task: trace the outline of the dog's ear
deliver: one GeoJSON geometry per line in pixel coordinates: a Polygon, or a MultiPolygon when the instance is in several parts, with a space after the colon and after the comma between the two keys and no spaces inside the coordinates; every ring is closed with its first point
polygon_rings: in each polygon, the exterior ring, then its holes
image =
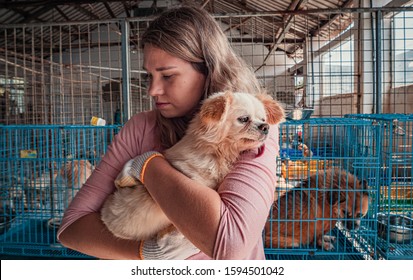
{"type": "Polygon", "coordinates": [[[270,124],[276,124],[281,122],[284,121],[285,113],[284,115],[284,110],[277,101],[273,99],[270,95],[263,93],[257,95],[256,96],[264,105],[266,112],[267,122],[270,124]]]}
{"type": "Polygon", "coordinates": [[[221,120],[223,116],[226,112],[229,105],[231,103],[232,97],[231,93],[227,92],[223,93],[225,94],[220,94],[211,98],[206,100],[201,109],[200,114],[201,121],[205,124],[211,123],[211,122],[215,123],[221,120]]]}

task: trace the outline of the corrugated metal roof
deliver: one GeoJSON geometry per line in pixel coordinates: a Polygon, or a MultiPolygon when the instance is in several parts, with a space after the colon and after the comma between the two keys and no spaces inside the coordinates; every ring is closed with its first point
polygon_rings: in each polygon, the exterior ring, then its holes
{"type": "Polygon", "coordinates": [[[109,19],[123,15],[125,11],[129,12],[137,6],[140,1],[114,1],[108,0],[104,1],[78,0],[50,0],[52,1],[37,0],[31,1],[23,0],[0,1],[0,23],[7,24],[51,22],[87,21],[90,20],[109,19]]]}
{"type": "MultiPolygon", "coordinates": [[[[162,1],[141,1],[99,0],[95,1],[89,0],[49,0],[51,1],[39,0],[30,1],[24,0],[0,1],[0,23],[7,24],[29,23],[40,22],[58,22],[79,21],[103,19],[108,19],[121,16],[133,16],[133,10],[146,7],[164,6],[169,7],[188,1],[179,1],[165,0],[162,4],[158,4],[162,1]]],[[[194,1],[190,2],[201,6],[204,5],[209,12],[216,14],[255,12],[281,11],[294,10],[297,5],[297,10],[316,9],[336,9],[347,5],[353,2],[352,0],[343,1],[291,0],[213,0],[215,1],[202,0],[194,1]]]]}
{"type": "MultiPolygon", "coordinates": [[[[202,6],[211,13],[217,15],[222,22],[230,26],[228,30],[234,29],[244,35],[239,40],[260,38],[271,48],[280,48],[288,53],[296,53],[297,46],[311,34],[315,34],[328,37],[346,28],[349,23],[349,16],[324,13],[308,13],[308,10],[349,8],[353,5],[353,0],[342,1],[306,0],[198,0],[190,2],[202,6]],[[246,14],[244,18],[227,16],[235,14],[239,15],[246,14]]],[[[170,7],[180,4],[185,1],[167,0],[120,1],[112,0],[99,1],[85,0],[37,0],[31,1],[21,0],[0,1],[0,24],[67,23],[85,21],[91,22],[123,17],[131,17],[141,14],[147,14],[148,10],[153,12],[159,7],[170,7]]],[[[71,32],[88,33],[89,29],[73,31],[71,27],[58,27],[67,33],[67,38],[58,38],[64,42],[70,40],[71,32]]],[[[48,39],[47,35],[43,35],[43,40],[48,39]]]]}

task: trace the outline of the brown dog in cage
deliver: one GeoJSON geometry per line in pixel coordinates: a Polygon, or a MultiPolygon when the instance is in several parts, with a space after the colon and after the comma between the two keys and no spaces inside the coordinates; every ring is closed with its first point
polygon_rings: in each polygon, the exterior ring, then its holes
{"type": "Polygon", "coordinates": [[[273,203],[268,220],[265,226],[265,248],[295,248],[315,244],[325,250],[333,250],[334,246],[335,238],[326,234],[335,227],[337,221],[343,220],[343,226],[350,230],[355,230],[359,228],[362,217],[366,215],[369,205],[369,198],[366,181],[361,182],[353,175],[341,169],[335,168],[325,170],[321,170],[304,181],[301,186],[294,187],[281,196],[273,203]]]}

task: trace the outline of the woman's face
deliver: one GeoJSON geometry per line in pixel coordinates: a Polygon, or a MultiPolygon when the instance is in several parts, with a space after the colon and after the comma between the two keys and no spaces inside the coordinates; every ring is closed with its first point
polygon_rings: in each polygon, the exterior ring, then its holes
{"type": "Polygon", "coordinates": [[[192,114],[194,110],[199,104],[201,97],[204,93],[205,76],[199,72],[195,70],[189,62],[173,56],[162,50],[152,45],[148,44],[144,46],[144,59],[143,68],[147,71],[149,80],[148,93],[154,99],[156,107],[164,117],[169,118],[186,116],[192,114]]]}

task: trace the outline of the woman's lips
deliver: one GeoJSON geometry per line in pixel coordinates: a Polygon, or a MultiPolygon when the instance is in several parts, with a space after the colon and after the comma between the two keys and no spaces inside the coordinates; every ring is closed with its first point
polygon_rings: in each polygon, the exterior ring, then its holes
{"type": "Polygon", "coordinates": [[[159,109],[161,109],[169,105],[169,103],[157,102],[156,103],[156,107],[159,109]]]}

